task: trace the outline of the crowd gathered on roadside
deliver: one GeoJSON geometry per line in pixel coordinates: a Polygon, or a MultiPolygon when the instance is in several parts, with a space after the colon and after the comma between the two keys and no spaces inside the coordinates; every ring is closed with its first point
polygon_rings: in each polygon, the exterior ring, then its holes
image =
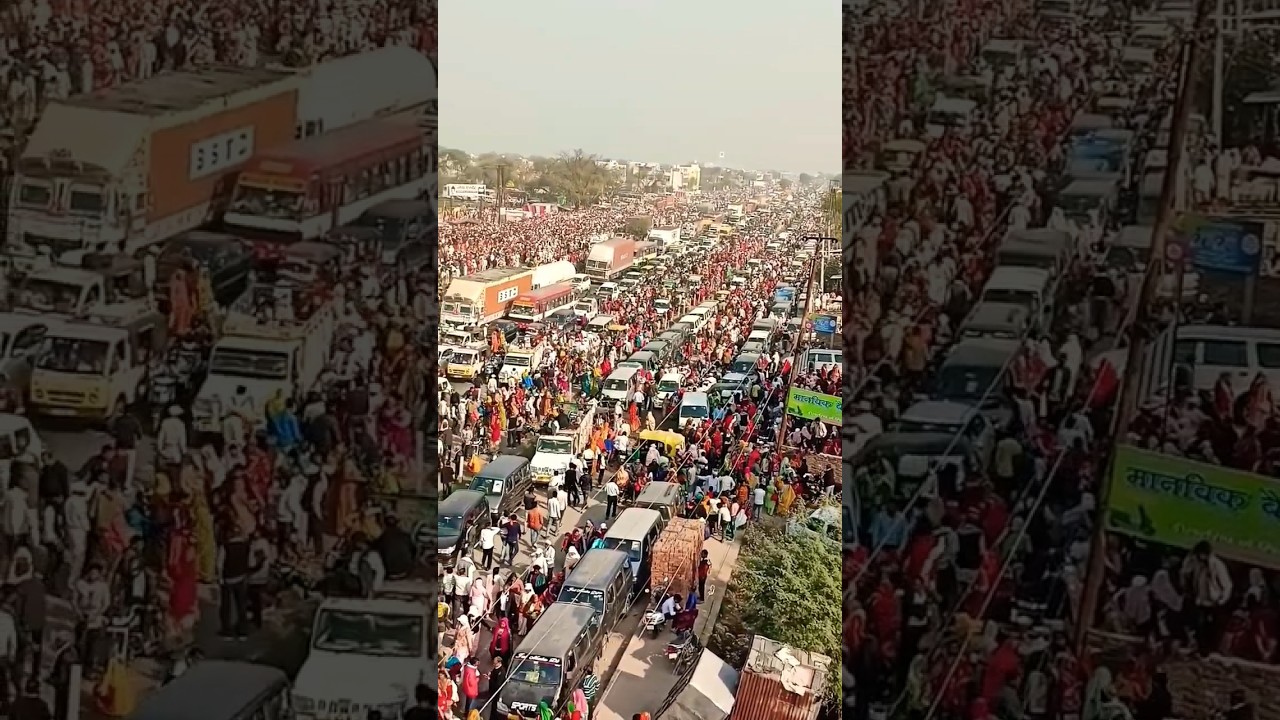
{"type": "MultiPolygon", "coordinates": [[[[1064,176],[1067,132],[1098,90],[1114,79],[1119,47],[1108,41],[1105,13],[1086,24],[1050,25],[1004,3],[988,23],[976,5],[936,24],[934,37],[963,32],[973,19],[971,42],[957,42],[955,58],[937,58],[936,73],[958,73],[952,59],[986,71],[974,51],[992,36],[1029,40],[1036,50],[1026,69],[994,74],[994,86],[965,129],[946,128],[937,137],[922,137],[924,100],[914,99],[891,27],[910,27],[915,17],[866,29],[888,45],[859,55],[858,75],[896,86],[876,122],[863,117],[863,134],[845,141],[866,150],[895,137],[925,140],[910,168],[893,170],[884,195],[852,230],[851,270],[845,279],[846,343],[860,369],[845,381],[852,406],[845,439],[847,489],[857,541],[846,547],[845,696],[856,717],[879,717],[903,711],[924,717],[1172,717],[1172,696],[1163,667],[1180,652],[1216,653],[1275,662],[1274,577],[1268,571],[1223,560],[1209,542],[1182,552],[1121,537],[1109,544],[1098,626],[1144,639],[1125,662],[1085,663],[1076,653],[1067,626],[1083,594],[1104,470],[1097,461],[1105,452],[1117,379],[1091,359],[1117,330],[1096,314],[1092,264],[1065,269],[1054,318],[1022,338],[992,375],[947,375],[942,362],[965,339],[960,326],[978,304],[1006,230],[1046,226],[1067,231],[1084,247],[1093,247],[1117,229],[1114,218],[1066,222],[1052,202],[1064,176]],[[983,435],[968,437],[919,429],[952,398],[986,408],[983,435]]],[[[1264,380],[1250,392],[1191,393],[1172,411],[1147,407],[1134,426],[1133,444],[1257,470],[1271,467],[1256,436],[1276,431],[1264,380]],[[1161,415],[1170,424],[1159,441],[1161,415]]],[[[1134,117],[1160,120],[1173,97],[1170,85],[1157,78],[1153,84],[1133,83],[1134,117]]],[[[1229,702],[1247,704],[1235,691],[1229,702]]]]}
{"type": "Polygon", "coordinates": [[[273,61],[296,67],[392,44],[415,47],[434,58],[436,43],[435,6],[397,0],[378,0],[363,4],[328,2],[319,4],[242,2],[215,6],[184,2],[143,2],[120,0],[97,5],[72,0],[31,0],[9,6],[0,17],[0,32],[6,49],[0,66],[0,114],[7,128],[31,129],[45,102],[145,78],[160,72],[214,64],[259,65],[273,61]]]}
{"type": "MultiPolygon", "coordinates": [[[[441,382],[440,402],[443,495],[462,486],[494,455],[518,453],[543,433],[591,425],[565,474],[553,478],[545,494],[529,492],[520,509],[481,532],[480,547],[464,555],[442,582],[453,591],[441,594],[441,716],[463,718],[472,710],[495,712],[494,694],[510,669],[512,654],[582,557],[604,537],[610,523],[652,482],[680,483],[684,516],[702,521],[706,539],[732,542],[745,526],[762,516],[782,514],[837,492],[839,479],[832,468],[810,467],[808,457],[835,449],[835,427],[792,417],[783,438],[787,389],[794,378],[803,378],[806,387],[829,390],[839,386],[838,368],[798,372],[794,330],[781,330],[731,387],[722,383],[757,320],[768,315],[776,286],[807,283],[810,264],[795,261],[796,247],[765,249],[784,226],[796,237],[817,232],[810,210],[782,208],[773,217],[749,218],[733,234],[697,248],[665,250],[652,280],[616,297],[602,297],[596,311],[613,319],[608,325],[531,326],[507,347],[543,347],[543,364],[514,378],[479,377],[473,382],[441,382]],[[640,369],[623,388],[607,383],[621,363],[659,336],[685,312],[709,300],[719,303],[705,325],[692,331],[654,369],[640,369]],[[707,417],[680,422],[681,395],[701,389],[710,395],[707,417]],[[587,519],[587,508],[603,505],[604,517],[587,519]],[[675,378],[675,391],[659,382],[675,378]],[[778,448],[785,437],[798,440],[778,448]],[[763,261],[749,268],[746,259],[763,261]]],[[[581,261],[591,242],[619,230],[635,207],[557,213],[501,225],[496,234],[484,232],[488,224],[465,218],[441,231],[445,264],[459,273],[518,263],[527,265],[566,258],[581,261]]],[[[665,598],[675,625],[693,627],[711,568],[704,556],[699,588],[684,598],[665,598]]],[[[600,680],[593,673],[573,695],[573,707],[547,711],[593,713],[600,680]]],[[[702,209],[679,206],[661,221],[686,228],[691,240],[702,209]]],[[[725,203],[705,193],[698,203],[725,203]]]]}

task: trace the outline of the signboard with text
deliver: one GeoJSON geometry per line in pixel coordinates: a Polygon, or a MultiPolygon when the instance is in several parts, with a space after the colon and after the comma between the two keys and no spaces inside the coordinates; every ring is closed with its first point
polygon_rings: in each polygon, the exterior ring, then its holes
{"type": "Polygon", "coordinates": [[[818,419],[830,424],[842,425],[842,399],[838,396],[825,394],[793,387],[788,393],[787,404],[787,411],[790,415],[809,420],[818,419]]]}
{"type": "Polygon", "coordinates": [[[1271,567],[1280,567],[1280,481],[1264,476],[1143,450],[1122,444],[1116,451],[1110,495],[1107,501],[1106,522],[1109,529],[1115,532],[1181,548],[1190,548],[1202,540],[1208,541],[1220,556],[1271,567]]]}

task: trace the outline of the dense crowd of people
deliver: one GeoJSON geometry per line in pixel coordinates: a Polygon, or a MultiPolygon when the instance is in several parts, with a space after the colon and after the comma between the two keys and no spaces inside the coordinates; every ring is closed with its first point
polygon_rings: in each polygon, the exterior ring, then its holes
{"type": "Polygon", "coordinates": [[[170,70],[214,64],[255,65],[272,62],[301,66],[390,44],[413,46],[434,58],[437,38],[435,3],[378,0],[360,4],[328,2],[318,4],[242,2],[220,5],[178,2],[142,2],[127,0],[98,4],[67,0],[31,0],[12,5],[3,12],[4,55],[0,62],[0,124],[22,132],[32,127],[45,101],[98,90],[170,70]]]}
{"type": "Polygon", "coordinates": [[[997,27],[1013,27],[1017,8],[1023,4],[996,0],[949,0],[943,3],[923,5],[908,3],[864,3],[859,11],[859,22],[844,25],[844,118],[844,160],[847,168],[864,168],[883,142],[913,134],[902,130],[916,121],[930,95],[930,86],[942,75],[951,73],[968,62],[997,27]]]}
{"type": "MultiPolygon", "coordinates": [[[[806,374],[794,372],[793,341],[781,331],[736,388],[710,390],[712,410],[705,420],[677,422],[681,392],[710,387],[727,372],[756,320],[768,314],[775,285],[808,273],[808,264],[793,264],[795,249],[765,251],[785,214],[773,219],[750,218],[736,233],[705,251],[667,251],[661,275],[615,298],[601,298],[598,311],[613,320],[606,326],[533,327],[512,346],[545,348],[543,366],[501,382],[490,375],[470,384],[441,383],[442,493],[464,485],[491,455],[516,453],[540,433],[590,423],[587,442],[563,477],[553,480],[545,499],[529,493],[521,511],[500,519],[482,533],[478,555],[464,556],[442,583],[453,588],[452,601],[442,594],[441,716],[466,717],[468,710],[494,711],[492,699],[510,665],[511,654],[557,592],[572,568],[604,535],[611,520],[652,481],[680,482],[686,516],[703,520],[706,537],[731,542],[744,525],[763,514],[788,513],[798,503],[835,493],[839,480],[832,469],[810,468],[807,459],[814,450],[833,450],[834,431],[794,417],[790,426],[808,439],[820,435],[825,441],[774,453],[785,414],[786,389],[794,376],[815,388],[831,389],[839,383],[839,369],[806,374]],[[619,363],[657,337],[685,311],[712,299],[720,303],[705,326],[692,332],[653,369],[637,372],[623,391],[605,384],[619,363]],[[679,387],[670,398],[659,397],[659,379],[678,375],[679,387]],[[605,505],[603,520],[585,519],[587,506],[605,505]],[[654,430],[674,430],[675,439],[654,440],[654,430]],[[527,566],[514,559],[523,549],[533,557],[527,566]],[[758,270],[746,269],[747,258],[763,258],[758,270]],[[656,299],[668,300],[671,309],[659,313],[656,299]],[[745,278],[738,288],[729,284],[735,275],[745,278]]],[[[486,232],[476,221],[463,220],[442,231],[448,267],[460,273],[509,264],[583,259],[591,240],[618,228],[634,208],[597,209],[527,219],[486,232]]],[[[698,592],[669,602],[674,624],[691,627],[699,605],[698,592]]],[[[599,679],[591,676],[575,694],[565,718],[593,707],[599,679]]],[[[684,227],[691,238],[700,210],[679,205],[660,222],[684,227]]],[[[816,221],[797,212],[789,229],[797,236],[816,231],[816,221]]],[[[709,562],[698,570],[705,586],[709,562]]]]}
{"type": "MultiPolygon", "coordinates": [[[[1053,211],[1051,192],[1063,169],[1065,133],[1104,79],[1119,57],[1097,28],[1026,24],[999,35],[1034,40],[1033,74],[996,74],[996,86],[966,130],[949,129],[927,141],[912,166],[889,181],[887,195],[853,234],[853,265],[846,287],[846,341],[863,372],[849,378],[853,404],[844,453],[856,455],[851,470],[856,542],[846,551],[846,695],[860,718],[904,710],[926,717],[1170,717],[1172,699],[1160,666],[1177,649],[1274,659],[1270,574],[1222,560],[1207,543],[1185,553],[1118,537],[1110,546],[1099,626],[1149,640],[1127,663],[1086,663],[1074,653],[1063,624],[1081,598],[1104,468],[1099,468],[1116,382],[1084,359],[1116,329],[1084,311],[1091,297],[1068,291],[1048,331],[1022,339],[1022,348],[987,382],[1002,385],[980,396],[1008,408],[1009,415],[977,454],[958,435],[947,449],[920,450],[939,457],[916,466],[876,445],[915,401],[936,392],[938,364],[981,292],[1006,226],[1065,229],[1088,248],[1116,231],[1115,220],[1093,216],[1084,224],[1067,223],[1053,211]]],[[[1148,408],[1134,425],[1133,443],[1260,470],[1257,434],[1270,427],[1271,407],[1264,383],[1239,399],[1229,389],[1182,398],[1177,409],[1148,408]],[[1169,421],[1165,439],[1158,440],[1161,416],[1169,421]]],[[[1158,77],[1153,85],[1133,84],[1133,118],[1160,121],[1171,102],[1171,87],[1158,77]]],[[[888,123],[902,137],[917,137],[916,104],[888,123]]],[[[1091,266],[1058,281],[1087,288],[1091,266]]],[[[882,77],[881,67],[862,67],[864,75],[882,77]]],[[[872,64],[898,62],[872,52],[872,64]]]]}

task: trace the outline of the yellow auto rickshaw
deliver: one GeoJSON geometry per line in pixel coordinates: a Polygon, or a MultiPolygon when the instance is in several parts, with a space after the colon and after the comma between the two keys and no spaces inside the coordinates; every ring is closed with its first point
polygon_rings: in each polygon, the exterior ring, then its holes
{"type": "Polygon", "coordinates": [[[686,443],[685,437],[678,432],[658,430],[645,430],[640,433],[639,437],[642,447],[651,442],[661,443],[664,456],[673,460],[686,443]]]}

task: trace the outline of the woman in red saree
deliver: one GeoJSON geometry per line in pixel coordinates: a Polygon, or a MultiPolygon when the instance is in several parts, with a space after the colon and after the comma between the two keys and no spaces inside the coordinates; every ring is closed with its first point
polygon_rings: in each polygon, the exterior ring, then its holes
{"type": "Polygon", "coordinates": [[[168,620],[175,636],[182,637],[187,635],[193,628],[198,616],[198,594],[199,570],[191,519],[187,511],[179,505],[174,516],[174,526],[171,533],[165,568],[168,590],[168,620]]]}
{"type": "Polygon", "coordinates": [[[401,405],[399,401],[393,398],[388,400],[380,413],[380,424],[379,431],[383,441],[384,449],[394,454],[398,460],[404,460],[413,456],[413,446],[412,419],[408,411],[401,405]]]}

